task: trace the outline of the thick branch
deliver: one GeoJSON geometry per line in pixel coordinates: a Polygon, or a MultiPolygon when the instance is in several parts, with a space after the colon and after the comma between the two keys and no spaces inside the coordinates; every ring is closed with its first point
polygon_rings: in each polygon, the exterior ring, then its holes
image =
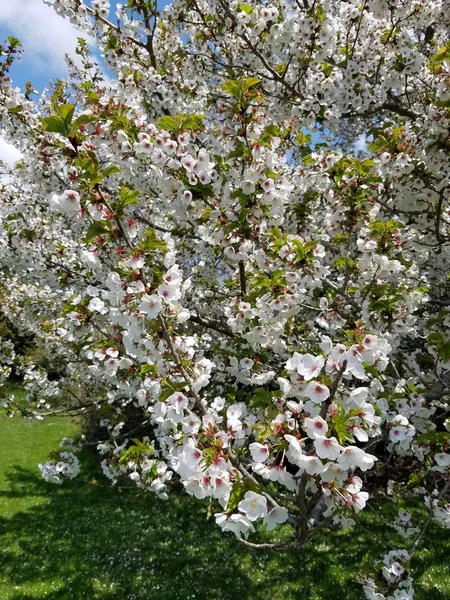
{"type": "Polygon", "coordinates": [[[323,514],[326,510],[327,506],[325,502],[325,497],[322,495],[311,512],[310,517],[307,521],[308,528],[314,528],[318,526],[321,518],[323,514]]]}
{"type": "Polygon", "coordinates": [[[418,120],[421,116],[420,114],[414,111],[392,101],[387,101],[379,106],[364,112],[359,113],[355,111],[350,110],[342,114],[342,117],[352,119],[350,118],[366,117],[373,116],[383,111],[387,111],[392,112],[401,116],[406,117],[412,120],[418,120]]]}
{"type": "Polygon", "coordinates": [[[147,6],[143,4],[142,9],[144,17],[144,22],[146,29],[150,32],[147,36],[147,40],[145,46],[148,52],[150,60],[151,65],[155,70],[157,67],[156,59],[155,55],[153,42],[156,25],[156,15],[150,15],[147,6]],[[153,17],[154,21],[153,25],[150,24],[151,17],[153,17]]]}
{"type": "Polygon", "coordinates": [[[338,386],[341,379],[347,367],[347,360],[344,361],[342,365],[336,376],[335,380],[330,388],[330,395],[323,404],[320,412],[320,416],[325,420],[328,410],[328,409],[332,402],[337,391],[338,386]]]}

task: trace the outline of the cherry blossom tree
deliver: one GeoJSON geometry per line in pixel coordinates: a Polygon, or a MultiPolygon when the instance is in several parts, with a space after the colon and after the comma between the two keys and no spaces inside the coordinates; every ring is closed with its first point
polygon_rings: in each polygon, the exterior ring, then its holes
{"type": "MultiPolygon", "coordinates": [[[[9,340],[2,341],[0,376],[6,380],[12,367],[22,373],[28,395],[26,408],[5,397],[7,409],[40,418],[53,414],[80,415],[95,426],[93,443],[102,457],[102,470],[114,483],[126,479],[165,498],[176,478],[190,495],[209,503],[219,527],[250,546],[289,550],[314,542],[324,526],[349,527],[368,501],[370,476],[390,454],[414,464],[415,476],[409,485],[390,482],[399,495],[407,489],[425,502],[429,516],[419,527],[406,512],[390,524],[405,537],[407,549],[392,551],[377,564],[378,574],[363,583],[367,598],[405,600],[414,596],[407,563],[431,521],[450,527],[449,479],[450,289],[448,278],[450,251],[450,3],[446,0],[289,0],[283,1],[175,0],[161,11],[154,0],[128,0],[112,15],[107,0],[45,0],[96,43],[113,78],[103,75],[82,36],[67,81],[56,81],[35,101],[31,83],[23,94],[7,74],[21,47],[12,37],[1,48],[0,113],[6,138],[24,157],[4,178],[0,215],[1,311],[43,350],[54,374],[23,359],[9,340]],[[258,543],[258,531],[280,527],[286,536],[271,543],[258,543]]],[[[75,448],[66,443],[59,461],[41,465],[43,477],[56,482],[79,473],[75,448]]]]}

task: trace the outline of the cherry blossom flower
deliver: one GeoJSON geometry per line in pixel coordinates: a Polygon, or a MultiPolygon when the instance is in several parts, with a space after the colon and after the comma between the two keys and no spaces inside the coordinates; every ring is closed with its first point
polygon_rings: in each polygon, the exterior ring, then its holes
{"type": "Polygon", "coordinates": [[[241,514],[237,513],[230,515],[226,513],[217,513],[215,516],[216,524],[224,531],[232,531],[239,539],[243,534],[245,538],[249,532],[254,531],[254,528],[249,518],[241,514]]]}
{"type": "Polygon", "coordinates": [[[145,262],[145,255],[139,251],[136,252],[136,253],[125,260],[124,259],[124,263],[127,267],[135,269],[140,269],[144,266],[145,262]]]}
{"type": "Polygon", "coordinates": [[[435,460],[437,464],[437,466],[433,467],[434,470],[443,472],[449,468],[450,466],[450,454],[445,452],[440,452],[442,453],[436,453],[434,457],[435,460]]]}
{"type": "Polygon", "coordinates": [[[267,502],[266,498],[257,493],[252,491],[249,491],[245,493],[243,500],[239,502],[238,507],[239,510],[244,513],[247,518],[251,521],[255,521],[259,518],[264,518],[268,515],[267,502]]]}
{"type": "Polygon", "coordinates": [[[297,367],[298,373],[304,377],[305,381],[308,381],[318,376],[320,373],[325,363],[325,359],[323,356],[319,356],[315,357],[309,354],[304,354],[302,360],[297,367]]]}
{"type": "Polygon", "coordinates": [[[161,284],[157,289],[159,295],[164,301],[168,303],[179,300],[181,297],[180,287],[176,284],[161,284]]]}
{"type": "Polygon", "coordinates": [[[181,414],[184,409],[188,406],[189,402],[188,398],[181,392],[176,392],[168,397],[166,401],[167,405],[174,408],[177,414],[181,414]]]}
{"type": "Polygon", "coordinates": [[[156,318],[159,313],[161,312],[162,308],[162,304],[161,300],[159,296],[155,295],[148,296],[147,294],[143,294],[139,308],[139,312],[146,314],[150,318],[156,318]]]}
{"type": "Polygon", "coordinates": [[[304,393],[312,402],[317,403],[321,403],[327,399],[330,395],[330,391],[328,387],[315,381],[311,381],[307,386],[304,391],[304,393]]]}
{"type": "MultiPolygon", "coordinates": [[[[321,473],[321,478],[322,482],[330,483],[331,482],[336,481],[341,484],[345,479],[348,472],[335,463],[329,461],[325,466],[321,473]]],[[[325,488],[323,493],[327,494],[327,488],[325,488]]]]}
{"type": "Polygon", "coordinates": [[[297,438],[291,435],[284,435],[285,439],[289,442],[289,447],[286,453],[286,457],[294,464],[299,465],[299,460],[303,453],[300,442],[297,438]]]}
{"type": "Polygon", "coordinates": [[[362,406],[365,401],[367,397],[369,392],[368,388],[364,387],[358,387],[350,392],[350,397],[355,406],[359,407],[362,406]]]}
{"type": "Polygon", "coordinates": [[[374,464],[378,459],[374,456],[355,446],[347,446],[342,452],[338,459],[338,464],[344,469],[349,469],[353,467],[357,467],[364,471],[372,468],[374,464]]]}
{"type": "Polygon", "coordinates": [[[310,456],[303,454],[298,460],[298,466],[305,471],[310,475],[317,475],[322,473],[324,466],[318,457],[310,456]]]}
{"type": "Polygon", "coordinates": [[[90,301],[87,307],[88,309],[89,310],[93,312],[97,312],[101,314],[105,314],[109,311],[107,309],[104,301],[97,297],[93,297],[90,301]]]}
{"type": "Polygon", "coordinates": [[[253,460],[258,463],[264,463],[268,459],[269,455],[269,451],[268,447],[264,445],[257,442],[254,442],[249,445],[253,460]]]}
{"type": "Polygon", "coordinates": [[[81,210],[80,197],[79,192],[72,190],[68,190],[60,196],[55,199],[54,204],[60,211],[69,216],[73,215],[77,213],[81,210]]]}
{"type": "Polygon", "coordinates": [[[364,508],[369,497],[369,494],[366,492],[357,492],[359,493],[353,495],[352,500],[352,505],[355,511],[355,512],[359,512],[364,508]]]}
{"type": "Polygon", "coordinates": [[[289,517],[289,513],[285,508],[276,506],[271,509],[268,513],[264,519],[264,523],[269,531],[273,530],[277,525],[283,523],[287,521],[289,517]]]}
{"type": "Polygon", "coordinates": [[[305,425],[308,437],[314,439],[319,436],[325,436],[328,430],[328,426],[326,422],[322,417],[318,416],[311,418],[306,418],[304,422],[304,427],[305,425]]]}
{"type": "Polygon", "coordinates": [[[324,436],[316,436],[314,443],[315,448],[318,456],[325,459],[334,460],[338,458],[341,453],[343,449],[339,444],[335,437],[328,438],[324,436]]]}

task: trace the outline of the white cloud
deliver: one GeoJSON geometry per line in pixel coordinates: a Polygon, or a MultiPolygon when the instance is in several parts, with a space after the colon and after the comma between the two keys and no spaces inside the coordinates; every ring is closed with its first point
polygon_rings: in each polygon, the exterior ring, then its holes
{"type": "Polygon", "coordinates": [[[21,152],[14,146],[10,144],[0,135],[0,160],[10,167],[14,166],[16,162],[22,158],[21,152]]]}
{"type": "Polygon", "coordinates": [[[370,137],[372,136],[367,136],[363,132],[356,140],[353,146],[353,150],[357,153],[366,154],[368,153],[368,142],[371,142],[370,137]]]}
{"type": "Polygon", "coordinates": [[[65,53],[73,56],[77,42],[77,37],[86,37],[86,35],[76,29],[68,20],[61,17],[50,7],[44,4],[42,0],[0,0],[0,26],[8,30],[8,33],[20,39],[26,54],[23,63],[23,67],[26,60],[28,69],[35,73],[45,72],[48,77],[58,76],[66,73],[66,66],[64,60],[65,53]]]}

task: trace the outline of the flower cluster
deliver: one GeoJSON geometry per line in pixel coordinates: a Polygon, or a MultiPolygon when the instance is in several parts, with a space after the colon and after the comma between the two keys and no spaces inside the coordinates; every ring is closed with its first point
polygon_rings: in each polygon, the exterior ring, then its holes
{"type": "Polygon", "coordinates": [[[383,581],[379,587],[372,578],[366,579],[363,588],[365,595],[368,600],[412,600],[414,597],[414,590],[412,586],[412,580],[408,573],[410,557],[409,553],[405,550],[394,550],[385,555],[382,561],[378,563],[383,581]]]}
{"type": "Polygon", "coordinates": [[[54,483],[61,484],[65,478],[71,479],[76,478],[80,471],[79,459],[71,452],[61,452],[59,461],[55,463],[54,461],[47,461],[46,463],[38,465],[44,480],[54,483]]]}

